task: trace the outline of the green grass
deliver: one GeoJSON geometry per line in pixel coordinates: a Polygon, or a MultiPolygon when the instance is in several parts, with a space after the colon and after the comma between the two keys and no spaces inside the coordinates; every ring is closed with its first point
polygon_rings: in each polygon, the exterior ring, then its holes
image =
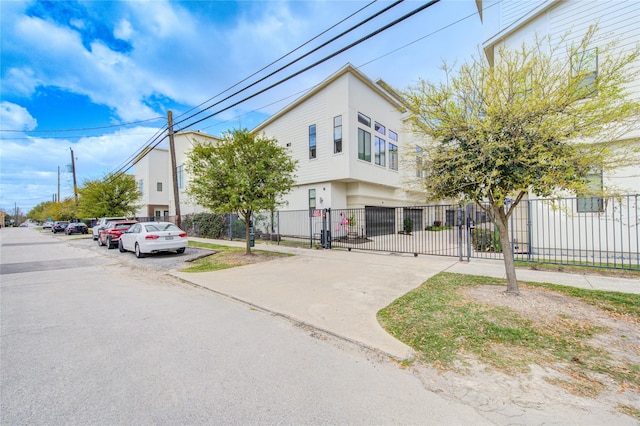
{"type": "Polygon", "coordinates": [[[217,244],[205,243],[194,241],[189,241],[189,246],[192,247],[210,249],[214,251],[214,254],[196,260],[192,262],[192,266],[183,269],[180,271],[194,273],[216,271],[274,259],[286,256],[291,256],[290,254],[257,250],[252,250],[252,255],[245,255],[246,248],[242,247],[233,247],[217,244]]]}
{"type": "MultiPolygon", "coordinates": [[[[444,370],[460,368],[469,358],[474,358],[487,365],[508,373],[527,372],[531,363],[544,366],[551,365],[569,372],[569,377],[582,377],[583,383],[564,383],[565,387],[579,388],[579,393],[596,394],[600,386],[596,376],[602,374],[607,375],[622,387],[631,387],[640,390],[640,364],[634,363],[619,364],[611,359],[608,351],[590,345],[588,340],[602,329],[584,321],[578,321],[566,316],[553,321],[531,320],[508,308],[482,303],[464,296],[463,289],[483,285],[506,286],[505,280],[485,277],[440,273],[412,291],[378,312],[378,320],[388,332],[414,349],[419,360],[444,370]]],[[[520,286],[526,291],[527,286],[541,287],[575,298],[640,325],[640,295],[601,291],[593,291],[555,285],[526,283],[520,286]]]]}

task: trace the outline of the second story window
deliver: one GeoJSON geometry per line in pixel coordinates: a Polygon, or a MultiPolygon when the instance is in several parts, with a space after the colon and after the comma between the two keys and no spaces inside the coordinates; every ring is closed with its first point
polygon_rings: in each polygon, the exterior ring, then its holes
{"type": "Polygon", "coordinates": [[[309,158],[312,159],[316,158],[316,125],[314,124],[309,126],[309,158]]]}
{"type": "Polygon", "coordinates": [[[397,146],[391,143],[389,143],[389,168],[392,170],[398,170],[398,150],[397,146]]]}
{"type": "Polygon", "coordinates": [[[571,83],[576,95],[579,99],[591,97],[595,95],[596,91],[596,82],[598,75],[598,53],[597,48],[592,48],[574,55],[571,59],[571,83]]]}
{"type": "Polygon", "coordinates": [[[334,137],[334,153],[342,153],[342,116],[340,115],[333,118],[334,131],[333,133],[334,137]]]}
{"type": "Polygon", "coordinates": [[[358,122],[368,127],[371,127],[371,119],[367,116],[359,112],[358,113],[358,122]]]}
{"type": "Polygon", "coordinates": [[[180,189],[184,188],[184,178],[183,165],[181,165],[176,167],[177,180],[178,184],[178,188],[180,189]]]}
{"type": "Polygon", "coordinates": [[[377,132],[382,134],[383,135],[387,134],[386,133],[386,127],[381,124],[377,122],[375,122],[374,127],[376,131],[377,132]]]}
{"type": "Polygon", "coordinates": [[[145,180],[141,179],[139,181],[139,190],[141,194],[144,194],[144,181],[145,180]]]}
{"type": "Polygon", "coordinates": [[[157,192],[162,192],[162,182],[157,182],[157,192]]]}
{"type": "Polygon", "coordinates": [[[368,132],[362,129],[358,128],[358,159],[370,162],[371,160],[371,133],[368,132]]]}
{"type": "Polygon", "coordinates": [[[385,158],[386,150],[386,141],[376,136],[374,139],[374,156],[376,165],[385,166],[386,164],[385,158]]]}

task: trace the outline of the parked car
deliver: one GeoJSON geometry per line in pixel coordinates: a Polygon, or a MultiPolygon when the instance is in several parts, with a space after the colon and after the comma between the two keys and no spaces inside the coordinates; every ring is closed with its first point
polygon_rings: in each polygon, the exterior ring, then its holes
{"type": "Polygon", "coordinates": [[[130,221],[113,221],[108,223],[105,228],[104,228],[99,231],[98,244],[100,246],[106,245],[110,249],[114,248],[118,246],[120,237],[122,233],[127,231],[131,226],[137,223],[137,221],[132,220],[130,221]]]}
{"type": "Polygon", "coordinates": [[[88,234],[88,229],[87,225],[81,222],[73,222],[69,223],[65,230],[65,234],[69,235],[74,234],[88,234]]]}
{"type": "Polygon", "coordinates": [[[42,227],[43,231],[45,229],[51,229],[53,225],[53,222],[49,221],[47,221],[43,223],[42,227]]]}
{"type": "Polygon", "coordinates": [[[54,234],[60,232],[64,232],[69,223],[68,221],[55,221],[52,227],[52,231],[54,234]]]}
{"type": "Polygon", "coordinates": [[[187,233],[172,223],[168,222],[141,222],[133,225],[124,233],[120,236],[119,243],[119,252],[134,251],[138,258],[144,257],[147,254],[152,254],[160,252],[175,251],[180,254],[184,252],[188,244],[187,233]]]}
{"type": "Polygon", "coordinates": [[[93,241],[98,240],[100,230],[104,228],[108,223],[113,221],[128,220],[126,217],[102,217],[104,218],[100,218],[92,228],[92,237],[93,241]]]}

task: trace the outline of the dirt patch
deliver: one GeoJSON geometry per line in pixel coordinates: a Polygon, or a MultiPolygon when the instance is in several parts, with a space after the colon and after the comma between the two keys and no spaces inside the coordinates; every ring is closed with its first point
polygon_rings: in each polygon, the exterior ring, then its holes
{"type": "MultiPolygon", "coordinates": [[[[472,359],[465,359],[463,369],[441,373],[428,368],[418,368],[420,376],[428,388],[448,394],[485,412],[488,418],[501,424],[510,423],[512,416],[536,416],[556,424],[573,423],[577,418],[602,424],[613,420],[617,424],[637,424],[640,408],[640,391],[637,387],[623,388],[608,376],[593,374],[582,376],[575,370],[562,365],[531,365],[528,374],[506,374],[483,365],[472,359]],[[559,417],[547,418],[550,412],[556,412],[559,417]],[[634,419],[622,413],[630,414],[634,419]]],[[[505,294],[502,287],[490,285],[466,288],[462,295],[484,304],[507,307],[542,327],[558,321],[567,321],[598,327],[600,331],[588,340],[588,344],[606,352],[614,365],[640,364],[640,325],[632,319],[614,316],[598,308],[571,297],[542,288],[527,286],[520,284],[521,295],[516,297],[505,294]]],[[[581,362],[578,356],[572,361],[581,362]]]]}

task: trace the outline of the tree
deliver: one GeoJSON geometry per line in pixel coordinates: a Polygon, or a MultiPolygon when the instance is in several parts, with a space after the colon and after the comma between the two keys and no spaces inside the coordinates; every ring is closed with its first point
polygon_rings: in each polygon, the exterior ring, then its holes
{"type": "Polygon", "coordinates": [[[294,182],[295,161],[290,158],[285,148],[278,145],[276,140],[250,134],[247,129],[229,131],[223,135],[222,140],[216,143],[197,141],[188,155],[187,169],[192,177],[187,192],[201,205],[217,213],[236,213],[244,220],[246,229],[246,254],[251,254],[250,241],[250,223],[253,213],[266,210],[273,210],[277,207],[279,199],[290,190],[294,182]]]}
{"type": "Polygon", "coordinates": [[[508,219],[525,195],[530,192],[542,197],[554,196],[562,189],[578,194],[587,194],[589,174],[596,168],[602,170],[623,166],[635,158],[614,142],[638,124],[640,104],[628,96],[628,85],[639,73],[630,65],[639,58],[638,47],[628,53],[612,53],[615,46],[611,44],[597,52],[597,75],[590,64],[595,60],[593,46],[596,29],[592,27],[577,45],[561,44],[552,47],[549,39],[539,39],[531,46],[523,45],[517,49],[500,48],[492,67],[481,53],[454,71],[445,65],[446,81],[436,85],[423,80],[405,91],[407,105],[412,113],[411,124],[413,131],[423,139],[419,164],[423,170],[421,184],[430,199],[471,200],[484,209],[498,230],[502,247],[507,279],[507,294],[519,294],[508,228],[508,219]]]}
{"type": "Polygon", "coordinates": [[[78,189],[79,196],[78,211],[81,216],[87,218],[111,216],[133,216],[139,207],[136,203],[142,195],[136,184],[134,176],[125,174],[119,174],[117,175],[108,175],[104,179],[88,180],[84,181],[82,187],[78,189]]]}

